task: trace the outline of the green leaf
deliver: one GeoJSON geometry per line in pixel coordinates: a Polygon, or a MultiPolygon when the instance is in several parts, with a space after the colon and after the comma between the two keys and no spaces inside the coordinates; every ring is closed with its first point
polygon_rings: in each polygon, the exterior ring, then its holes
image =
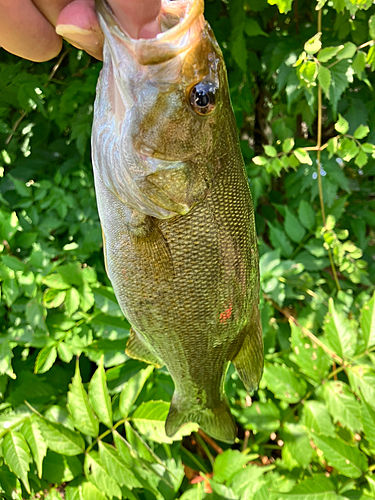
{"type": "Polygon", "coordinates": [[[10,430],[5,437],[2,444],[2,450],[5,463],[6,463],[11,471],[21,480],[24,485],[26,490],[30,495],[30,487],[28,478],[29,464],[31,461],[31,454],[24,437],[21,433],[10,430]]]}
{"type": "Polygon", "coordinates": [[[315,216],[315,212],[310,203],[306,202],[305,200],[301,200],[299,204],[298,211],[298,216],[300,221],[305,228],[310,231],[314,228],[316,219],[315,216]]]}
{"type": "Polygon", "coordinates": [[[78,291],[76,288],[72,287],[66,292],[65,301],[65,305],[68,315],[71,316],[79,307],[80,300],[80,296],[78,291]]]}
{"type": "Polygon", "coordinates": [[[375,345],[375,292],[369,302],[364,305],[361,311],[361,324],[362,332],[365,343],[367,349],[375,345]]]}
{"type": "Polygon", "coordinates": [[[343,92],[346,90],[349,85],[350,73],[348,73],[349,63],[346,61],[341,61],[332,67],[331,68],[331,78],[330,96],[330,100],[332,107],[333,112],[333,116],[336,117],[337,113],[337,105],[343,92]]]}
{"type": "Polygon", "coordinates": [[[130,489],[143,487],[142,485],[136,478],[132,471],[128,466],[119,453],[116,448],[99,440],[99,450],[100,458],[110,476],[121,486],[126,486],[130,489]]]}
{"type": "Polygon", "coordinates": [[[375,410],[375,374],[370,370],[366,367],[360,366],[355,366],[348,370],[348,375],[351,387],[356,393],[360,396],[375,410]]]}
{"type": "Polygon", "coordinates": [[[326,405],[335,423],[339,422],[344,426],[355,432],[362,430],[360,408],[360,404],[351,391],[348,385],[340,381],[332,381],[326,383],[323,387],[323,395],[326,402],[326,405]]]}
{"type": "Polygon", "coordinates": [[[103,364],[103,357],[101,357],[99,365],[92,378],[89,385],[89,399],[94,410],[100,421],[110,428],[112,427],[113,423],[111,400],[106,383],[106,376],[103,364]]]}
{"type": "MultiPolygon", "coordinates": [[[[220,483],[223,483],[227,481],[230,481],[232,477],[246,465],[249,461],[255,458],[242,453],[237,450],[228,449],[225,452],[218,455],[215,460],[213,469],[215,480],[220,483]]],[[[254,456],[257,458],[258,454],[254,456]]]]}
{"type": "Polygon", "coordinates": [[[43,460],[46,455],[47,451],[47,447],[44,439],[41,433],[37,422],[35,418],[30,418],[24,422],[21,431],[27,442],[32,453],[36,466],[37,466],[38,476],[40,479],[42,476],[42,470],[43,460]]]}
{"type": "Polygon", "coordinates": [[[367,54],[363,51],[359,50],[352,64],[352,68],[359,79],[362,80],[363,78],[363,73],[365,72],[366,64],[366,60],[367,54]]]}
{"type": "Polygon", "coordinates": [[[70,385],[70,389],[67,395],[67,401],[69,410],[73,418],[75,427],[83,433],[93,437],[97,437],[99,433],[99,422],[95,415],[86,392],[83,386],[79,368],[79,362],[77,359],[75,374],[70,385]]]}
{"type": "Polygon", "coordinates": [[[349,59],[353,57],[355,55],[357,48],[352,42],[346,42],[344,45],[337,54],[336,57],[338,60],[349,59]]]}
{"type": "Polygon", "coordinates": [[[245,428],[258,432],[265,432],[269,434],[278,430],[281,424],[281,417],[279,408],[271,399],[263,403],[256,401],[249,407],[245,407],[242,411],[237,413],[236,416],[239,421],[245,428]]]}
{"type": "Polygon", "coordinates": [[[290,359],[296,363],[299,366],[300,370],[313,380],[318,383],[328,375],[328,371],[332,364],[331,358],[326,354],[322,348],[311,341],[310,339],[303,335],[302,329],[298,327],[290,320],[291,333],[292,331],[291,340],[291,346],[293,350],[293,354],[290,355],[290,359]]]}
{"type": "Polygon", "coordinates": [[[310,157],[308,152],[300,148],[297,148],[299,149],[294,150],[294,154],[297,159],[300,163],[305,164],[312,165],[312,161],[310,157]]]}
{"type": "Polygon", "coordinates": [[[366,137],[369,134],[370,130],[368,126],[366,125],[361,125],[355,130],[354,135],[354,137],[357,139],[362,139],[366,137]]]}
{"type": "Polygon", "coordinates": [[[270,365],[266,363],[264,371],[264,380],[269,390],[274,393],[275,397],[292,404],[298,402],[302,399],[306,392],[307,385],[304,379],[298,379],[293,370],[284,366],[270,365]]]}
{"type": "Polygon", "coordinates": [[[275,157],[277,156],[277,152],[275,148],[273,146],[269,145],[265,145],[264,148],[265,153],[270,157],[275,157]]]}
{"type": "Polygon", "coordinates": [[[76,477],[82,474],[83,470],[82,464],[78,457],[74,456],[67,456],[56,453],[48,449],[48,451],[44,461],[43,474],[43,479],[49,482],[49,483],[58,484],[71,481],[76,477]]]}
{"type": "Polygon", "coordinates": [[[281,14],[286,13],[290,11],[291,9],[292,1],[294,0],[267,0],[270,5],[277,5],[278,8],[281,14]]]}
{"type": "Polygon", "coordinates": [[[321,40],[321,34],[320,32],[316,34],[311,38],[304,44],[304,50],[309,54],[314,54],[318,52],[321,48],[322,45],[321,40]]]}
{"type": "Polygon", "coordinates": [[[343,135],[347,133],[349,129],[349,124],[347,120],[343,118],[341,114],[339,114],[339,119],[335,124],[334,126],[336,131],[343,135]]]}
{"type": "Polygon", "coordinates": [[[335,428],[331,421],[328,411],[326,407],[323,403],[313,400],[311,401],[306,401],[303,410],[303,423],[308,430],[312,433],[333,437],[335,436],[335,428]]]}
{"type": "Polygon", "coordinates": [[[252,158],[253,163],[257,164],[255,165],[263,166],[267,164],[269,160],[261,156],[256,156],[252,158]]]}
{"type": "Polygon", "coordinates": [[[63,362],[68,363],[72,360],[73,356],[73,352],[69,344],[65,343],[66,342],[62,342],[58,344],[57,349],[57,350],[59,357],[63,362]]]}
{"type": "Polygon", "coordinates": [[[338,473],[351,478],[358,478],[366,471],[368,466],[366,456],[357,449],[359,448],[346,444],[341,438],[337,437],[333,438],[321,435],[313,434],[312,438],[315,444],[323,453],[322,458],[331,466],[337,469],[338,473]]]}
{"type": "Polygon", "coordinates": [[[355,164],[360,168],[361,168],[368,163],[368,157],[366,153],[362,150],[360,152],[355,159],[355,164]]]}
{"type": "Polygon", "coordinates": [[[330,97],[330,93],[331,77],[331,73],[329,69],[321,65],[318,70],[318,80],[328,100],[330,97]]]}
{"type": "Polygon", "coordinates": [[[313,450],[310,443],[310,439],[304,427],[299,424],[289,423],[285,423],[281,435],[284,444],[281,451],[282,453],[282,459],[289,470],[293,470],[294,468],[299,466],[305,469],[309,467],[313,454],[313,450]]]}
{"type": "Polygon", "coordinates": [[[86,478],[100,491],[107,495],[111,500],[114,496],[122,500],[122,495],[120,487],[116,481],[107,471],[104,466],[99,456],[99,453],[95,451],[91,451],[85,455],[84,469],[86,478]]]}
{"type": "Polygon", "coordinates": [[[290,257],[293,252],[293,247],[284,232],[276,227],[274,227],[269,221],[268,223],[270,230],[270,239],[272,244],[275,249],[281,249],[281,254],[285,257],[290,257]]]}
{"type": "Polygon", "coordinates": [[[375,15],[372,15],[369,20],[369,34],[372,40],[375,40],[375,15]]]}
{"type": "Polygon", "coordinates": [[[123,418],[127,418],[143,387],[145,383],[153,371],[153,366],[149,366],[142,370],[141,370],[127,381],[121,393],[120,398],[119,409],[121,414],[123,418]]]}
{"type": "Polygon", "coordinates": [[[53,365],[57,357],[57,351],[55,345],[51,345],[45,347],[39,351],[35,364],[34,369],[34,373],[44,373],[48,371],[53,365]]]}
{"type": "Polygon", "coordinates": [[[199,426],[195,423],[189,423],[182,426],[175,435],[171,438],[168,437],[165,432],[165,423],[169,410],[170,404],[163,401],[150,401],[141,404],[134,412],[131,419],[134,424],[140,433],[148,439],[158,443],[168,443],[170,444],[174,441],[182,440],[183,436],[189,435],[193,432],[198,430],[199,426]]]}
{"type": "Polygon", "coordinates": [[[60,424],[42,418],[38,418],[38,424],[44,438],[48,446],[51,450],[64,455],[72,456],[84,453],[85,445],[82,435],[67,428],[60,424]]]}
{"type": "Polygon", "coordinates": [[[276,493],[279,498],[286,498],[292,500],[337,500],[338,498],[335,486],[324,474],[315,474],[311,477],[306,478],[296,485],[287,493],[280,491],[276,493]]]}
{"type": "Polygon", "coordinates": [[[286,207],[286,214],[284,223],[284,227],[287,234],[290,239],[296,243],[300,244],[304,237],[306,233],[305,229],[303,227],[300,223],[296,216],[286,207]]]}
{"type": "Polygon", "coordinates": [[[319,61],[323,63],[327,62],[333,58],[343,47],[342,45],[340,46],[323,48],[319,53],[317,57],[319,61]]]}
{"type": "Polygon", "coordinates": [[[263,31],[258,22],[254,19],[250,18],[246,18],[245,28],[245,32],[249,37],[256,36],[264,36],[268,37],[269,35],[264,31],[263,31]]]}
{"type": "Polygon", "coordinates": [[[295,142],[293,138],[287,138],[283,141],[282,148],[282,149],[284,153],[288,153],[293,149],[295,142]]]}
{"type": "Polygon", "coordinates": [[[72,286],[59,274],[56,273],[43,278],[43,283],[49,287],[49,288],[62,290],[66,290],[70,288],[72,286]]]}
{"type": "Polygon", "coordinates": [[[350,321],[340,312],[336,311],[332,297],[329,300],[329,311],[326,316],[324,322],[324,328],[326,342],[332,350],[342,358],[350,357],[355,353],[356,343],[357,336],[351,325],[350,321]]]}
{"type": "Polygon", "coordinates": [[[375,412],[372,407],[363,400],[361,406],[362,410],[361,414],[362,418],[363,431],[367,440],[370,444],[373,449],[375,449],[375,412]]]}

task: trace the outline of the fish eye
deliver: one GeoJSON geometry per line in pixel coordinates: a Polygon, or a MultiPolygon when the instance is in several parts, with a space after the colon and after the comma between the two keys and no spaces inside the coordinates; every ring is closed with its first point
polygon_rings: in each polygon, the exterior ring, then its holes
{"type": "Polygon", "coordinates": [[[192,108],[197,114],[202,115],[206,115],[211,113],[215,108],[215,92],[218,90],[216,85],[212,82],[206,81],[202,81],[191,89],[190,94],[190,104],[192,108]]]}

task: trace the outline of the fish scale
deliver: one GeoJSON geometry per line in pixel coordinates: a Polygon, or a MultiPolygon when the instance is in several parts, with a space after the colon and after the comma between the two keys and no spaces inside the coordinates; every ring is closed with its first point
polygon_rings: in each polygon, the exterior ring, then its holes
{"type": "MultiPolygon", "coordinates": [[[[199,0],[174,0],[173,10],[181,7],[180,23],[153,40],[131,40],[120,30],[107,6],[98,0],[97,7],[105,37],[104,64],[97,90],[92,143],[95,182],[99,213],[103,230],[106,267],[119,303],[132,328],[126,351],[129,356],[167,368],[176,386],[166,424],[166,432],[171,437],[184,423],[195,421],[213,438],[232,443],[236,435],[236,428],[224,391],[224,381],[229,362],[233,362],[246,388],[252,392],[257,387],[263,368],[262,335],[258,305],[259,295],[259,271],[253,208],[237,134],[221,52],[208,25],[202,22],[203,3],[199,0]],[[215,90],[215,102],[212,113],[202,117],[189,107],[189,94],[193,85],[208,78],[215,90]],[[148,50],[152,51],[150,66],[146,65],[148,50]],[[123,103],[118,103],[119,95],[125,96],[123,103]],[[138,84],[139,94],[133,93],[138,84]]],[[[163,0],[165,19],[171,2],[163,0]]]]}

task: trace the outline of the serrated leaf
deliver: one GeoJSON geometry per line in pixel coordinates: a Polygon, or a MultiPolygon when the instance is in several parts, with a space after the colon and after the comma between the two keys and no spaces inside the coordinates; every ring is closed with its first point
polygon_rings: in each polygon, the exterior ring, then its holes
{"type": "Polygon", "coordinates": [[[121,393],[119,406],[120,412],[123,418],[127,418],[145,383],[153,371],[153,366],[149,366],[142,370],[141,370],[127,381],[121,393]]]}
{"type": "Polygon", "coordinates": [[[318,80],[327,98],[328,100],[330,96],[331,75],[331,73],[329,69],[323,66],[320,66],[318,72],[318,80]]]}
{"type": "Polygon", "coordinates": [[[305,200],[301,200],[298,209],[298,216],[300,221],[304,227],[310,231],[314,228],[316,219],[315,216],[315,212],[310,203],[306,202],[305,200]]]}
{"type": "Polygon", "coordinates": [[[36,359],[34,369],[34,373],[44,373],[48,371],[53,365],[57,357],[57,351],[55,345],[50,345],[52,346],[47,346],[40,350],[36,359]]]}
{"type": "Polygon", "coordinates": [[[108,427],[112,428],[113,422],[111,399],[108,390],[106,380],[106,374],[103,365],[103,358],[102,356],[98,367],[90,381],[89,388],[89,399],[94,410],[100,421],[108,427]]]}
{"type": "MultiPolygon", "coordinates": [[[[241,453],[237,450],[228,449],[216,457],[213,470],[215,479],[218,483],[223,483],[231,480],[232,477],[246,465],[249,461],[254,459],[254,457],[249,457],[248,455],[241,453]]],[[[255,458],[258,456],[256,454],[255,458]]]]}
{"type": "Polygon", "coordinates": [[[80,296],[78,291],[76,288],[72,287],[66,292],[65,299],[65,305],[68,315],[71,316],[79,307],[80,300],[80,296]]]}
{"type": "Polygon", "coordinates": [[[152,463],[161,463],[159,458],[142,438],[135,430],[127,420],[125,423],[126,437],[133,450],[142,458],[152,463]]]}
{"type": "Polygon", "coordinates": [[[31,454],[24,437],[21,433],[10,430],[5,437],[2,444],[2,451],[5,463],[6,463],[11,471],[21,480],[24,485],[26,490],[30,495],[30,487],[28,478],[29,464],[31,461],[31,454]]]}
{"type": "Polygon", "coordinates": [[[280,249],[282,256],[286,257],[290,257],[293,252],[293,247],[286,235],[283,231],[273,226],[269,221],[268,223],[270,230],[270,239],[272,244],[275,249],[280,249]]]}
{"type": "Polygon", "coordinates": [[[345,60],[339,62],[332,67],[331,68],[331,74],[330,101],[332,108],[334,117],[336,117],[337,111],[337,105],[343,92],[346,90],[349,85],[350,73],[348,73],[349,63],[345,60]]]}
{"type": "Polygon", "coordinates": [[[340,46],[323,48],[319,53],[317,57],[319,61],[323,63],[327,62],[333,58],[343,47],[342,45],[340,46]]]}
{"type": "Polygon", "coordinates": [[[123,459],[116,448],[99,440],[99,454],[102,462],[110,476],[121,486],[125,486],[130,489],[142,487],[142,484],[138,481],[126,462],[123,459]]]}
{"type": "Polygon", "coordinates": [[[67,456],[48,450],[47,454],[44,460],[43,469],[43,479],[53,484],[59,484],[71,481],[76,477],[81,475],[83,471],[82,463],[78,457],[74,456],[67,456]]]}
{"type": "Polygon", "coordinates": [[[85,455],[84,469],[86,478],[100,491],[107,495],[111,499],[114,497],[121,499],[122,495],[121,490],[119,485],[114,478],[110,476],[103,464],[99,456],[99,453],[95,451],[91,451],[85,455]]]}
{"type": "Polygon", "coordinates": [[[354,160],[355,164],[360,168],[361,168],[368,163],[368,155],[362,150],[361,150],[354,160]]]}
{"type": "Polygon", "coordinates": [[[174,441],[182,440],[183,436],[190,435],[193,431],[198,431],[199,427],[197,423],[189,423],[181,427],[173,437],[173,438],[168,437],[165,432],[165,422],[169,411],[170,403],[162,401],[148,401],[150,402],[143,403],[136,409],[131,418],[132,421],[140,433],[142,435],[155,442],[162,443],[166,443],[170,444],[174,441]]]}
{"type": "Polygon", "coordinates": [[[46,455],[47,451],[47,447],[44,439],[42,435],[37,422],[35,418],[30,418],[24,422],[21,431],[27,442],[32,453],[36,466],[37,466],[38,476],[40,479],[42,476],[42,470],[43,460],[46,455]]]}
{"type": "Polygon", "coordinates": [[[324,474],[315,474],[311,477],[308,477],[296,485],[287,493],[281,491],[277,492],[278,498],[286,498],[292,500],[337,500],[338,498],[335,486],[324,474]]]}
{"type": "Polygon", "coordinates": [[[339,422],[344,426],[355,432],[361,431],[362,427],[361,422],[360,405],[348,385],[340,381],[332,381],[326,383],[323,387],[323,395],[326,402],[326,405],[335,423],[339,422]]]}
{"type": "Polygon", "coordinates": [[[361,125],[355,130],[354,135],[354,137],[357,139],[362,139],[366,137],[369,134],[370,130],[368,126],[366,125],[361,125]]]}
{"type": "Polygon", "coordinates": [[[97,437],[99,433],[99,422],[95,415],[86,392],[83,386],[79,368],[79,362],[77,359],[75,374],[69,387],[70,389],[67,395],[67,402],[69,410],[73,418],[75,427],[83,433],[93,437],[97,437]]]}
{"type": "Polygon", "coordinates": [[[352,64],[352,68],[359,79],[363,80],[363,72],[365,71],[366,65],[366,60],[367,54],[363,51],[359,50],[352,64]]]}
{"type": "Polygon", "coordinates": [[[292,404],[298,402],[302,399],[306,392],[307,385],[304,379],[297,377],[293,370],[284,366],[270,365],[266,365],[264,372],[264,380],[266,383],[269,390],[274,393],[275,397],[284,401],[286,401],[292,404]]]}
{"type": "Polygon", "coordinates": [[[300,148],[297,148],[299,149],[294,150],[294,154],[297,159],[300,163],[305,164],[312,165],[312,161],[310,157],[308,152],[300,148]]]}
{"type": "Polygon", "coordinates": [[[296,467],[300,466],[305,469],[309,467],[311,459],[313,454],[313,450],[310,443],[310,439],[304,427],[301,424],[285,423],[280,435],[281,435],[284,444],[281,451],[282,455],[282,459],[288,469],[292,470],[296,467]]]}
{"type": "Polygon", "coordinates": [[[348,375],[351,387],[357,394],[362,397],[375,411],[375,374],[367,367],[359,366],[355,366],[348,370],[348,375]]]}
{"type": "Polygon", "coordinates": [[[318,401],[313,400],[311,401],[306,401],[303,410],[303,423],[308,430],[312,433],[333,437],[335,436],[335,428],[332,422],[327,409],[325,405],[318,401]]]}
{"type": "Polygon", "coordinates": [[[72,360],[74,354],[69,344],[65,343],[66,342],[62,342],[58,344],[57,349],[57,350],[59,357],[63,362],[68,363],[72,360]]]}
{"type": "Polygon", "coordinates": [[[361,311],[361,326],[366,348],[369,348],[375,345],[375,292],[369,302],[364,305],[361,311]]]}
{"type": "Polygon", "coordinates": [[[284,224],[285,231],[289,238],[296,243],[300,244],[304,237],[306,233],[305,229],[303,227],[300,223],[296,216],[286,207],[286,214],[284,224]]]}
{"type": "Polygon", "coordinates": [[[250,429],[256,432],[264,432],[269,433],[277,431],[280,427],[281,423],[281,417],[279,407],[271,400],[263,403],[256,401],[249,407],[244,408],[240,413],[239,411],[236,416],[241,423],[246,429],[250,429]]]}
{"type": "Polygon", "coordinates": [[[246,18],[245,28],[245,32],[248,36],[252,37],[253,36],[259,36],[259,35],[268,37],[270,35],[264,31],[263,31],[258,22],[254,19],[250,18],[246,18]]]}
{"type": "Polygon", "coordinates": [[[332,350],[342,358],[350,357],[355,353],[356,343],[357,336],[348,319],[340,312],[336,311],[332,297],[329,300],[329,311],[325,317],[324,328],[326,342],[332,350]]]}
{"type": "Polygon", "coordinates": [[[357,48],[352,42],[346,42],[344,45],[337,54],[336,57],[338,60],[349,59],[353,57],[355,55],[357,48]]]}
{"type": "Polygon", "coordinates": [[[63,425],[38,417],[38,424],[44,438],[48,446],[51,450],[64,455],[72,456],[84,453],[85,445],[82,435],[63,426],[63,425]]]}
{"type": "Polygon", "coordinates": [[[366,471],[368,466],[366,456],[357,449],[359,448],[348,445],[340,437],[333,438],[321,435],[312,434],[312,438],[317,447],[322,451],[324,460],[331,466],[337,469],[338,473],[351,478],[356,478],[361,476],[366,471]]]}
{"type": "Polygon", "coordinates": [[[349,129],[349,124],[347,120],[343,118],[341,114],[339,114],[339,118],[337,122],[336,122],[334,126],[336,131],[343,135],[347,133],[349,129]]]}
{"type": "Polygon", "coordinates": [[[305,50],[307,54],[314,54],[318,52],[321,48],[322,45],[321,40],[321,34],[320,32],[316,34],[311,38],[304,44],[304,50],[305,50]]]}
{"type": "Polygon", "coordinates": [[[293,350],[293,354],[290,355],[290,359],[298,365],[301,371],[311,378],[313,380],[318,383],[328,375],[328,371],[332,364],[332,360],[324,351],[321,347],[313,343],[310,339],[303,335],[302,329],[298,327],[290,320],[290,325],[292,334],[291,339],[291,346],[293,350]]]}
{"type": "Polygon", "coordinates": [[[375,411],[371,407],[366,401],[362,401],[362,413],[361,411],[363,429],[365,436],[367,440],[370,444],[373,449],[375,449],[375,411]]]}

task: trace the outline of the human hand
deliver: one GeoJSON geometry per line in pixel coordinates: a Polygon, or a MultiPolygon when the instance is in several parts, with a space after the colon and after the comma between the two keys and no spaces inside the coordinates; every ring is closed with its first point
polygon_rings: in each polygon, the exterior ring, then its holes
{"type": "MultiPolygon", "coordinates": [[[[0,46],[6,50],[18,56],[38,62],[48,60],[56,56],[61,51],[63,37],[75,46],[84,50],[98,59],[102,58],[103,35],[99,25],[95,10],[95,0],[0,0],[0,46]]],[[[111,7],[117,19],[126,32],[133,38],[154,38],[159,31],[158,18],[161,0],[107,0],[111,7]]]]}

